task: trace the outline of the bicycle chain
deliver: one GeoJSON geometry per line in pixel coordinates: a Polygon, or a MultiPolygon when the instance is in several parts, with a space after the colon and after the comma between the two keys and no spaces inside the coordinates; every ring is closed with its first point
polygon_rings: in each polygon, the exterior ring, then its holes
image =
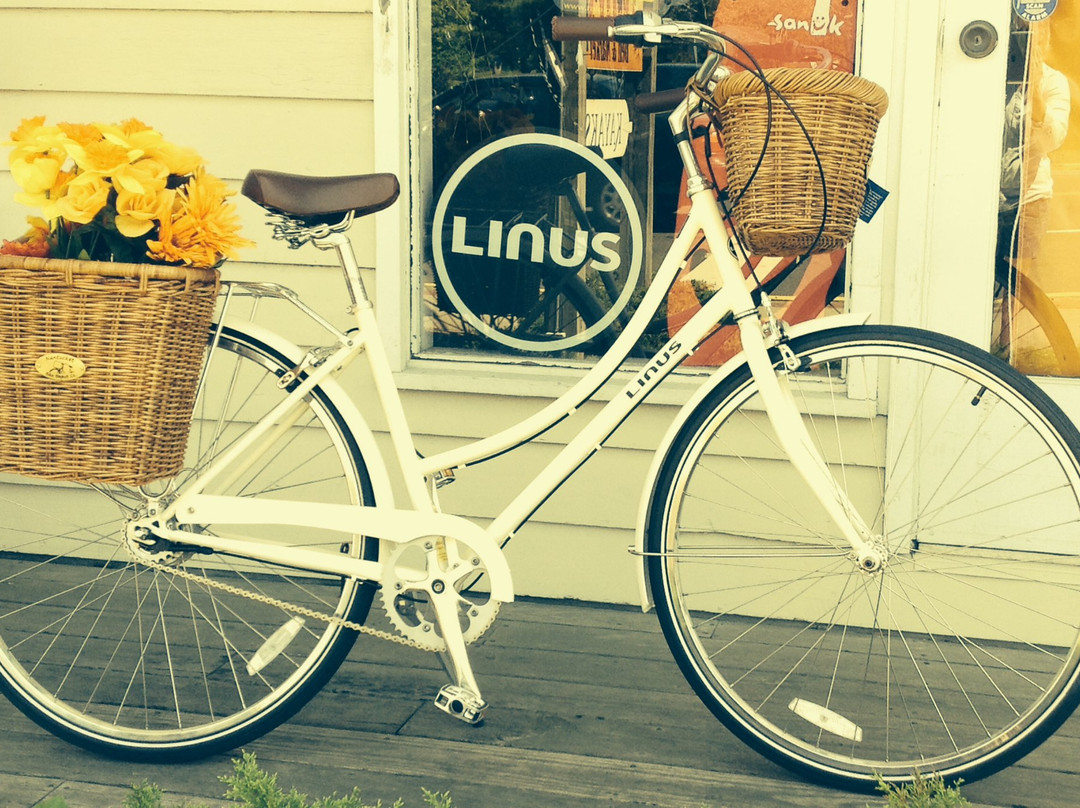
{"type": "Polygon", "coordinates": [[[363,634],[421,650],[427,650],[424,646],[406,637],[370,627],[344,618],[321,612],[302,606],[220,582],[175,566],[165,565],[147,558],[141,558],[133,562],[164,573],[169,573],[190,581],[208,586],[227,593],[243,597],[305,617],[356,631],[363,634]]]}

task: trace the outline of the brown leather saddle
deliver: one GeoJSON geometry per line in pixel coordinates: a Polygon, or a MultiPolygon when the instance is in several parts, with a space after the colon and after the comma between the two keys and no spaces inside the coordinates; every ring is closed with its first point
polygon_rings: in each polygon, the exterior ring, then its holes
{"type": "Polygon", "coordinates": [[[263,207],[303,221],[307,225],[334,224],[340,221],[350,212],[359,217],[384,209],[396,200],[401,189],[395,174],[385,173],[329,177],[316,177],[257,169],[249,172],[241,189],[242,194],[263,207]]]}

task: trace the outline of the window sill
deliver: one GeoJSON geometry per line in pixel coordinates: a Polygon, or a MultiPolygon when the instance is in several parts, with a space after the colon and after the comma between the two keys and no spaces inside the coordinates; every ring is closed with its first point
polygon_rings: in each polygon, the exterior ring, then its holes
{"type": "MultiPolygon", "coordinates": [[[[540,360],[518,359],[475,361],[444,358],[413,358],[404,370],[395,374],[396,385],[403,391],[442,393],[460,393],[525,398],[555,399],[571,389],[585,374],[591,366],[583,362],[576,366],[568,366],[562,359],[558,365],[540,360]]],[[[668,406],[681,405],[716,368],[691,368],[678,370],[650,394],[647,404],[668,406]]],[[[591,399],[602,403],[617,395],[638,370],[630,368],[618,371],[591,399]]]]}

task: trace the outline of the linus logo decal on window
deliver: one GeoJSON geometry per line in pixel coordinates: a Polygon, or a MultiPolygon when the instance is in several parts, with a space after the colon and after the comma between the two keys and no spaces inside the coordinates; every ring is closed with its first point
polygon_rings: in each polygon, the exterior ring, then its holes
{"type": "Polygon", "coordinates": [[[437,200],[432,225],[432,255],[435,271],[436,299],[441,312],[453,312],[473,331],[516,351],[555,352],[582,346],[608,331],[629,304],[642,272],[644,242],[640,217],[633,195],[618,173],[597,152],[574,141],[548,134],[526,132],[487,142],[463,160],[450,177],[437,200]],[[604,210],[594,210],[588,200],[604,199],[604,210]]]}

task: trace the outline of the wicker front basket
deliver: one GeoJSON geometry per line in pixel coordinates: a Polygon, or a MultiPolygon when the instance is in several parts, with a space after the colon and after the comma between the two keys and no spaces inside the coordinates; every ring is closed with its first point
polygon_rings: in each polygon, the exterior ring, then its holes
{"type": "Polygon", "coordinates": [[[782,100],[772,93],[771,130],[768,98],[761,78],[750,72],[738,73],[720,81],[714,93],[726,157],[729,189],[735,202],[732,212],[737,234],[751,254],[781,256],[833,251],[849,243],[864,199],[867,167],[877,126],[888,105],[887,93],[872,81],[837,71],[802,68],[778,68],[763,71],[770,85],[790,103],[806,130],[806,134],[782,100]],[[817,162],[807,140],[809,133],[825,175],[827,206],[817,162]],[[765,147],[765,154],[757,173],[753,173],[765,147]]]}
{"type": "Polygon", "coordinates": [[[43,478],[136,485],[174,474],[182,468],[196,389],[219,284],[218,271],[175,267],[0,256],[0,470],[43,478]]]}

